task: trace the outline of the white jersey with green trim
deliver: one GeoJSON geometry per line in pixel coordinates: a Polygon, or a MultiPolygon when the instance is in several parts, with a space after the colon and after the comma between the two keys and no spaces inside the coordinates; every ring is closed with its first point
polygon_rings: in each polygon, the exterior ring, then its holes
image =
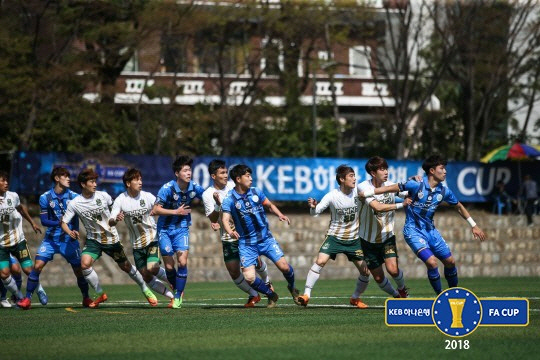
{"type": "MultiPolygon", "coordinates": [[[[208,216],[213,212],[217,204],[213,196],[213,194],[217,192],[221,201],[225,198],[230,190],[234,188],[234,183],[228,182],[226,186],[222,190],[217,189],[213,186],[211,186],[205,190],[202,196],[203,201],[205,209],[205,215],[208,216]]],[[[233,238],[225,232],[223,227],[222,220],[222,213],[221,211],[218,220],[220,227],[220,237],[223,242],[233,242],[238,240],[233,238]]],[[[233,221],[231,219],[230,223],[231,229],[233,230],[235,229],[233,221]]]]}
{"type": "Polygon", "coordinates": [[[0,221],[2,226],[0,228],[0,247],[10,247],[16,245],[26,239],[25,238],[22,227],[23,218],[16,208],[20,205],[20,200],[18,194],[14,192],[7,191],[4,195],[0,197],[0,221]]]}
{"type": "Polygon", "coordinates": [[[326,208],[330,207],[331,217],[329,228],[327,232],[327,236],[333,236],[342,241],[353,241],[358,239],[359,221],[359,201],[356,188],[349,194],[345,194],[339,189],[335,189],[326,194],[316,206],[315,208],[310,208],[310,212],[312,216],[317,216],[323,212],[326,208]]]}
{"type": "MultiPolygon", "coordinates": [[[[382,204],[394,204],[396,193],[387,193],[369,197],[360,203],[360,226],[359,235],[361,239],[371,243],[382,243],[394,236],[395,210],[384,212],[376,212],[369,204],[375,200],[382,204]]],[[[375,189],[372,180],[365,180],[357,186],[359,192],[364,192],[375,189]]],[[[382,186],[394,185],[394,183],[389,181],[385,181],[382,186]]]]}
{"type": "Polygon", "coordinates": [[[157,241],[157,236],[156,223],[154,217],[150,215],[156,199],[154,195],[148,192],[142,191],[135,197],[131,197],[127,191],[118,196],[114,202],[111,213],[110,218],[115,219],[121,210],[124,214],[124,221],[128,229],[133,249],[140,249],[144,248],[154,241],[157,241]]]}
{"type": "Polygon", "coordinates": [[[93,240],[105,245],[111,245],[119,242],[119,236],[117,230],[114,226],[109,226],[108,221],[110,217],[110,212],[109,208],[112,204],[112,198],[106,192],[100,191],[96,191],[91,198],[86,198],[82,195],[75,198],[68,203],[66,211],[62,219],[63,223],[69,223],[72,218],[77,214],[85,227],[87,239],[93,240]]]}

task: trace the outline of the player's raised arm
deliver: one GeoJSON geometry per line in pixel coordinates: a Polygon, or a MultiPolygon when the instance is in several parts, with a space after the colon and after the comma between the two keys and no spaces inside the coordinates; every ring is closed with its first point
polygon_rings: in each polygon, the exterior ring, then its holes
{"type": "Polygon", "coordinates": [[[457,210],[461,217],[467,221],[471,227],[471,229],[473,236],[481,241],[483,241],[487,239],[487,237],[480,227],[475,222],[470,215],[470,214],[460,201],[454,206],[457,210]]]}

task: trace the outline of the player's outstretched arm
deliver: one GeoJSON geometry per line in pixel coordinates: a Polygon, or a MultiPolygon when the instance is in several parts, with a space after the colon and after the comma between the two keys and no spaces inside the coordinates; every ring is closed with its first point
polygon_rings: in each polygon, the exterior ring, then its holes
{"type": "Polygon", "coordinates": [[[223,212],[222,217],[223,228],[228,235],[235,239],[239,239],[239,235],[236,231],[232,229],[230,225],[231,217],[230,213],[226,212],[223,212]]]}
{"type": "Polygon", "coordinates": [[[378,212],[385,212],[398,210],[411,204],[412,200],[411,198],[405,198],[403,202],[401,203],[388,204],[380,203],[379,201],[375,200],[371,201],[369,204],[371,208],[378,212]]]}
{"type": "Polygon", "coordinates": [[[155,215],[164,216],[185,215],[186,215],[192,212],[191,211],[190,207],[183,204],[178,208],[176,209],[167,209],[163,208],[161,204],[155,204],[152,210],[152,214],[155,215]]]}
{"type": "Polygon", "coordinates": [[[374,195],[378,195],[388,193],[394,192],[398,192],[400,191],[399,186],[398,184],[391,184],[393,185],[389,185],[380,187],[366,191],[359,191],[358,196],[361,198],[365,198],[370,197],[374,195]]]}
{"type": "Polygon", "coordinates": [[[19,213],[30,223],[35,233],[42,233],[42,231],[40,227],[35,223],[29,214],[27,209],[27,207],[21,204],[16,207],[16,208],[19,213]]]}
{"type": "Polygon", "coordinates": [[[62,221],[61,224],[61,226],[62,230],[72,238],[77,240],[79,237],[79,235],[78,231],[74,230],[72,230],[69,228],[68,224],[62,221]]]}
{"type": "Polygon", "coordinates": [[[290,219],[286,216],[280,212],[276,205],[274,205],[271,201],[266,198],[263,203],[263,207],[264,205],[270,212],[274,213],[278,217],[280,221],[284,221],[288,223],[290,226],[290,219]]]}
{"type": "Polygon", "coordinates": [[[461,217],[467,221],[471,227],[471,229],[473,236],[481,241],[487,240],[487,236],[471,217],[470,214],[460,201],[455,206],[457,210],[461,217]]]}

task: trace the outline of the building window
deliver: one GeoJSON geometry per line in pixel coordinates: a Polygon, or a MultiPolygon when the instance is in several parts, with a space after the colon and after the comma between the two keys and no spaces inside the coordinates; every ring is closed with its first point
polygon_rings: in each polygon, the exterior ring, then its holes
{"type": "Polygon", "coordinates": [[[177,34],[164,34],[161,39],[162,43],[161,50],[162,48],[162,64],[161,64],[166,72],[179,73],[184,73],[188,72],[188,60],[187,53],[188,41],[187,37],[177,34]]]}
{"type": "MultiPolygon", "coordinates": [[[[132,57],[131,57],[125,65],[123,71],[124,72],[134,72],[139,71],[138,57],[138,53],[137,50],[135,50],[132,57]]],[[[127,51],[127,49],[126,49],[122,51],[127,51]]]]}
{"type": "Polygon", "coordinates": [[[349,71],[350,75],[355,75],[365,77],[371,77],[371,66],[370,61],[371,55],[371,51],[370,47],[362,46],[356,46],[349,49],[349,71]]]}
{"type": "Polygon", "coordinates": [[[270,41],[267,37],[262,40],[262,49],[261,68],[265,75],[279,75],[284,68],[283,47],[280,40],[274,39],[270,41]]]}

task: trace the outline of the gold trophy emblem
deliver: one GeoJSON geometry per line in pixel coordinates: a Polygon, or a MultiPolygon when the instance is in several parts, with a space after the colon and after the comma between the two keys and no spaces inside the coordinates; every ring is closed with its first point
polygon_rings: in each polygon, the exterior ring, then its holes
{"type": "Polygon", "coordinates": [[[450,307],[452,314],[452,321],[451,328],[463,328],[462,318],[462,314],[464,306],[466,299],[449,299],[448,301],[450,305],[450,307]]]}

